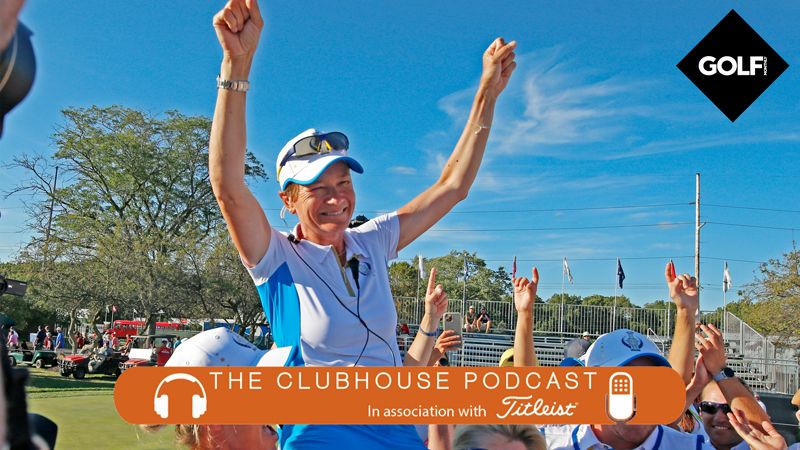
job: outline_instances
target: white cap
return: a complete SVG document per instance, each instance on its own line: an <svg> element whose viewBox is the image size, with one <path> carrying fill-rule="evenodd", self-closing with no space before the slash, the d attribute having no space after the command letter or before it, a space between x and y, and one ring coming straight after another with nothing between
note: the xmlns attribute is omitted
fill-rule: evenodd
<svg viewBox="0 0 800 450"><path fill-rule="evenodd" d="M647 357L657 366L671 367L669 363L663 356L655 344L642 334L628 329L619 329L609 333L601 335L589 348L585 354L579 359L571 358L565 358L560 365L565 366L610 367L623 367L633 360L642 357Z"/></svg>
<svg viewBox="0 0 800 450"><path fill-rule="evenodd" d="M204 367L227 366L287 366L290 359L291 347L278 348L270 351L260 349L242 337L225 327L219 327L198 334L184 341L174 351L172 355L165 365L172 367Z"/></svg>
<svg viewBox="0 0 800 450"><path fill-rule="evenodd" d="M588 331L584 331L582 334L583 337L589 337L590 335Z"/></svg>
<svg viewBox="0 0 800 450"><path fill-rule="evenodd" d="M315 182L324 171L332 164L338 161L346 162L353 171L363 174L363 167L354 159L346 155L348 150L338 150L325 153L309 155L300 157L290 156L282 167L281 163L286 155L291 151L296 143L306 137L325 134L312 128L299 134L286 143L278 155L276 162L276 172L281 191L285 190L286 186L291 182L301 185L307 185Z"/></svg>

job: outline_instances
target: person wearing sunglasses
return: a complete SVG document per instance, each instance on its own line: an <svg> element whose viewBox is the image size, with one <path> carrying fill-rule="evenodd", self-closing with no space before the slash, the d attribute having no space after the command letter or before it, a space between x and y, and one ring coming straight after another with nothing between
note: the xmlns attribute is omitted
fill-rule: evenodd
<svg viewBox="0 0 800 450"><path fill-rule="evenodd" d="M753 416L752 411L762 410L753 395L742 381L736 377L711 382L703 389L698 406L704 428L714 448L718 450L783 450L788 448L786 442L780 434L776 432L774 427L766 415ZM800 444L793 444L790 449L800 449ZM743 404L749 404L747 410L739 408ZM732 409L730 399L734 398L736 402Z"/></svg>
<svg viewBox="0 0 800 450"><path fill-rule="evenodd" d="M387 262L442 218L467 195L479 169L489 135L496 101L507 85L515 66L515 43L498 38L483 52L483 70L468 120L439 178L419 195L394 212L379 216L356 228L348 228L357 203L351 173L364 173L363 166L348 153L351 145L345 133L309 129L292 138L277 155L275 168L284 209L297 216L298 224L290 234L271 227L258 201L245 183L246 127L245 103L250 84L249 75L264 23L257 0L230 0L214 18L213 25L224 54L217 81L218 92L209 145L209 176L213 191L239 255L254 280L277 345L294 349L291 365L320 366L375 366L426 365L438 333L439 302L445 296L440 286L429 287L424 314L413 342L402 361L395 337L397 315L389 284ZM281 428L281 449L325 447L419 449L423 446L412 426L320 426L298 425Z"/></svg>

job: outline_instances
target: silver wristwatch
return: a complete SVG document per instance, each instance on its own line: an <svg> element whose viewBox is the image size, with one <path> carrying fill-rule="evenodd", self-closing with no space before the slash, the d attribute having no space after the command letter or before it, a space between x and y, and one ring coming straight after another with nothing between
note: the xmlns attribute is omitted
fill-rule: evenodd
<svg viewBox="0 0 800 450"><path fill-rule="evenodd" d="M233 91L238 92L247 92L250 86L249 81L245 80L229 80L223 79L218 75L216 79L218 89L224 89Z"/></svg>

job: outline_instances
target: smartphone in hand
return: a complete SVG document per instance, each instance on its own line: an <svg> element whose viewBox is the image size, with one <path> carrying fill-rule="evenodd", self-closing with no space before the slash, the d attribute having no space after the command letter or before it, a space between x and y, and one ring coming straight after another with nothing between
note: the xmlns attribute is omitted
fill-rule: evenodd
<svg viewBox="0 0 800 450"><path fill-rule="evenodd" d="M461 337L464 324L462 314L458 312L446 312L442 319L443 323L442 330L452 330Z"/></svg>

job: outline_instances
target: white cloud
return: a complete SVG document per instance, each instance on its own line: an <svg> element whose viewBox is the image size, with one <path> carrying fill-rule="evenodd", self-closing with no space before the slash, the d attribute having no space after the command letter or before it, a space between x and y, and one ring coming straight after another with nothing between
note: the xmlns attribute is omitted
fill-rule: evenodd
<svg viewBox="0 0 800 450"><path fill-rule="evenodd" d="M689 102L675 103L667 97L659 97L671 87L659 80L636 79L599 73L565 57L559 47L535 51L517 57L518 70L498 103L489 144L490 150L484 160L487 165L499 155L518 155L587 160L612 160L741 144L772 142L800 142L800 132L793 123L789 132L774 132L767 130L754 130L734 135L724 129L718 134L700 134L675 136L671 131L676 123L698 123L719 120L707 114L708 109ZM452 129L446 134L440 130L429 134L426 140L442 143L452 139L452 134L459 132L466 120L474 91L474 86L441 98L438 107L452 119Z"/></svg>
<svg viewBox="0 0 800 450"><path fill-rule="evenodd" d="M392 166L387 169L387 171L394 174L405 175L414 175L417 173L417 169L412 167L404 166Z"/></svg>

